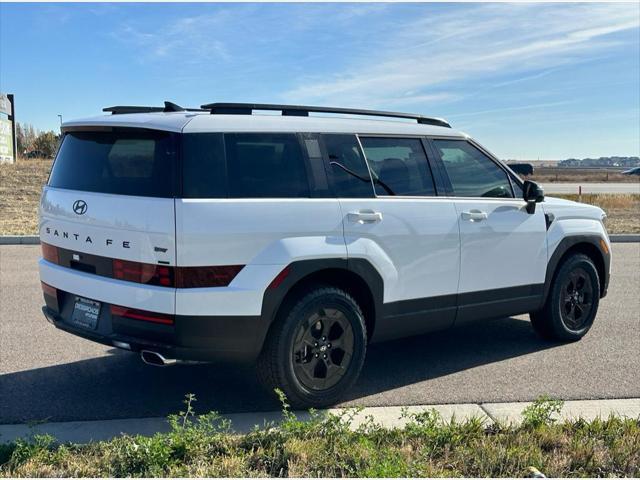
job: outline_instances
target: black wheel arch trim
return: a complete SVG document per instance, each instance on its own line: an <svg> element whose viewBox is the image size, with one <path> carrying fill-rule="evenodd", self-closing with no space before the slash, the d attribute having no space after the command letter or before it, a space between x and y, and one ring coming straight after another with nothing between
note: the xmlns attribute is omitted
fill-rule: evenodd
<svg viewBox="0 0 640 480"><path fill-rule="evenodd" d="M373 304L373 318L366 319L375 323L382 312L383 294L383 280L379 272L368 260L356 258L349 259L343 258L325 258L321 259L314 259L294 261L286 267L289 272L281 283L276 287L269 286L264 293L262 306L261 317L264 322L264 327L256 340L262 345L270 327L273 323L288 294L306 278L319 274L325 271L343 271L359 277L368 288ZM361 304L361 308L366 309Z"/></svg>
<svg viewBox="0 0 640 480"><path fill-rule="evenodd" d="M600 279L600 298L606 296L609 280L609 275L611 259L610 251L603 251L601 244L605 239L597 234L581 234L568 236L562 239L551 256L547 264L544 287L544 292L540 308L542 308L548 297L552 283L561 261L570 250L580 251L579 245L588 245L589 252L582 252L587 254L597 251L599 255L599 259L595 259L598 272ZM599 269L598 260L602 263Z"/></svg>

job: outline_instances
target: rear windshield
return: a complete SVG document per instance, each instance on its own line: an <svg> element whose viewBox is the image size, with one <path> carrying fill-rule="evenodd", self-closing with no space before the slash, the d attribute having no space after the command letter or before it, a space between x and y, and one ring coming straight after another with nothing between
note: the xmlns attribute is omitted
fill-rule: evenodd
<svg viewBox="0 0 640 480"><path fill-rule="evenodd" d="M85 132L71 132L66 134L53 166L48 185L52 187L83 191L123 195L170 198L176 196L176 142L175 135L169 132L145 130L131 131Z"/></svg>

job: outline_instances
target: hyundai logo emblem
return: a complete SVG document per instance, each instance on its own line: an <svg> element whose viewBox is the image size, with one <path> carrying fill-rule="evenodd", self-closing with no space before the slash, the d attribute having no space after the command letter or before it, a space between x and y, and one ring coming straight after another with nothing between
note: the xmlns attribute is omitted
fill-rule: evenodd
<svg viewBox="0 0 640 480"><path fill-rule="evenodd" d="M74 212L79 215L83 215L87 210L87 203L83 200L77 200L73 203L73 207L72 207Z"/></svg>

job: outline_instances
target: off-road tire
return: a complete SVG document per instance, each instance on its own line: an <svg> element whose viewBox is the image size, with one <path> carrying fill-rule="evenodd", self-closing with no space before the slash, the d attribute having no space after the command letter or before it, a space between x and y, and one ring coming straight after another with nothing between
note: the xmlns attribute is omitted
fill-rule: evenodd
<svg viewBox="0 0 640 480"><path fill-rule="evenodd" d="M598 308L600 296L600 281L597 270L592 260L584 254L576 253L566 258L558 268L552 282L545 304L541 310L530 314L531 323L535 332L541 337L548 340L563 341L575 341L581 339L589 330L593 324ZM580 299L587 300L589 304L588 308L581 308ZM574 313L574 321L570 321L572 308ZM583 314L577 315L578 310Z"/></svg>
<svg viewBox="0 0 640 480"><path fill-rule="evenodd" d="M365 321L360 306L348 293L338 288L322 285L315 285L303 291L297 298L291 299L286 303L270 329L262 352L258 360L257 371L261 383L271 392L276 388L282 390L291 406L295 408L318 408L335 404L353 384L358 378L365 358L367 341ZM304 384L305 378L299 374L303 362L294 350L302 342L301 331L309 333L317 324L313 318L327 318L327 323L334 321L325 317L318 317L320 311L327 313L328 308L336 317L335 310L339 311L347 321L340 320L347 327L351 327L353 335L353 345L350 360L336 384L324 389L314 389ZM325 354L316 348L312 352L311 357ZM321 359L313 358L305 365L309 366L311 361L315 361L317 366ZM332 353L339 355L339 347L334 346ZM325 366L331 362L332 357L325 361Z"/></svg>

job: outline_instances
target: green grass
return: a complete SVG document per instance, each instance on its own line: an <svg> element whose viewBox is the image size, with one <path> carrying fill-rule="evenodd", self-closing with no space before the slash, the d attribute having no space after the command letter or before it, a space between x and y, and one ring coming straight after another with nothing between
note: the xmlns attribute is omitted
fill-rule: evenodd
<svg viewBox="0 0 640 480"><path fill-rule="evenodd" d="M122 436L110 441L79 445L57 443L53 438L42 436L0 447L0 475L12 477L32 476L115 477L131 476L154 477L252 477L256 476L389 477L461 476L476 477L523 477L532 466L548 476L638 476L640 472L640 421L615 417L590 421L554 422L562 403L543 398L524 411L524 422L520 425L485 424L481 419L444 422L434 410L407 417L408 423L403 429L386 429L370 421L353 430L349 426L353 411L340 415L321 415L312 411L311 421L300 421L285 407L283 411L283 423L278 427L266 425L242 436L231 433L230 424L214 413L196 418L193 409L195 398L190 396L185 411L170 418L171 432L150 437Z"/></svg>

